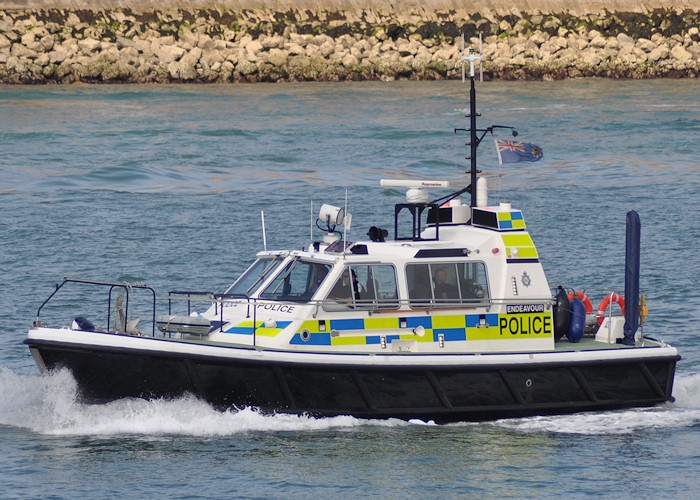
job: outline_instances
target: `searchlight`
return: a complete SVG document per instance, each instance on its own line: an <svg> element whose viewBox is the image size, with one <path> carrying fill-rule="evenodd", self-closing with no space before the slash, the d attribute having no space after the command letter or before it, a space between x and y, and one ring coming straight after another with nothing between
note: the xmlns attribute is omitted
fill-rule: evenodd
<svg viewBox="0 0 700 500"><path fill-rule="evenodd" d="M332 226L342 226L344 222L345 216L345 212L343 208L337 207L327 204L322 204L319 215L319 222L326 223L329 228Z"/></svg>
<svg viewBox="0 0 700 500"><path fill-rule="evenodd" d="M346 213L346 209L327 204L323 204L320 209L319 216L316 222L316 226L323 231L327 232L323 239L324 243L329 245L340 239L339 232L335 230L337 226L344 226L346 231L350 230L352 217L350 213Z"/></svg>

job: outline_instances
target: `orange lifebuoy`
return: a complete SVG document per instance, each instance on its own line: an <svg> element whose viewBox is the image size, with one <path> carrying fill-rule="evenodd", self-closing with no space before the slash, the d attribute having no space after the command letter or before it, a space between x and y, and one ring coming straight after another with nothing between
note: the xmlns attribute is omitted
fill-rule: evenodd
<svg viewBox="0 0 700 500"><path fill-rule="evenodd" d="M568 294L569 301L571 301L575 298L582 301L584 303L586 314L591 313L593 307L591 302L588 296L583 292L575 291Z"/></svg>
<svg viewBox="0 0 700 500"><path fill-rule="evenodd" d="M623 316L625 312L625 302L623 297L615 293L611 293L603 298L599 306L597 314L597 319L599 326L603 322L605 315L607 309L611 302L616 302L620 305Z"/></svg>

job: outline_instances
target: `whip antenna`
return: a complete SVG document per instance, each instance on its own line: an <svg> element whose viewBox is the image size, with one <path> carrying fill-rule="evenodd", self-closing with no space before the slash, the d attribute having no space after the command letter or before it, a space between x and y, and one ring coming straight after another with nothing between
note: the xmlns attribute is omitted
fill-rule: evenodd
<svg viewBox="0 0 700 500"><path fill-rule="evenodd" d="M464 33L462 33L461 36L461 49L462 59L461 57L462 63L462 68L461 66L462 74L462 82L464 83L466 79L465 72L465 61L464 57L465 49L465 42Z"/></svg>
<svg viewBox="0 0 700 500"><path fill-rule="evenodd" d="M479 65L480 69L480 82L483 82L483 45L482 36L483 35L479 34L480 52L479 51L480 63Z"/></svg>
<svg viewBox="0 0 700 500"><path fill-rule="evenodd" d="M264 212L265 211L261 210L261 222L262 226L263 246L265 251L267 251L267 245L266 234L265 221Z"/></svg>
<svg viewBox="0 0 700 500"><path fill-rule="evenodd" d="M313 204L313 200L311 200L310 205L310 242L313 246L313 229L314 215Z"/></svg>

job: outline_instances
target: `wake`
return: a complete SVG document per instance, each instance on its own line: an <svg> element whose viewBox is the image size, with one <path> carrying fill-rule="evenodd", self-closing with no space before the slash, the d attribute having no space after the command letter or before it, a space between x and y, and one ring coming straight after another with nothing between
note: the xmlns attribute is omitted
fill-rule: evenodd
<svg viewBox="0 0 700 500"><path fill-rule="evenodd" d="M252 408L235 409L220 411L193 396L186 396L173 400L147 400L132 398L96 405L80 403L77 398L77 386L70 372L62 370L47 376L19 374L9 369L0 367L0 425L22 428L39 434L73 436L193 436L208 437L229 436L242 433L320 431L357 428L365 426L398 427L435 424L431 422L414 421L406 422L397 419L377 420L365 420L347 416L316 418L308 415L278 414L264 414ZM503 427L524 432L542 432L584 434L624 434L647 430L689 427L700 423L700 373L676 376L674 391L675 403L649 408L604 412L591 412L571 415L500 420L484 424L451 424L450 427L485 425Z"/></svg>
<svg viewBox="0 0 700 500"><path fill-rule="evenodd" d="M38 433L49 435L95 436L137 435L160 436L171 435L211 437L232 435L249 432L294 431L320 431L333 429L352 428L366 425L394 427L413 425L396 419L368 421L348 416L317 418L306 415L278 414L270 415L248 408L219 411L193 396L186 396L173 400L128 398L105 404L83 404L77 401L77 384L68 370L62 370L47 376L17 374L8 369L0 367L0 424L22 428Z"/></svg>

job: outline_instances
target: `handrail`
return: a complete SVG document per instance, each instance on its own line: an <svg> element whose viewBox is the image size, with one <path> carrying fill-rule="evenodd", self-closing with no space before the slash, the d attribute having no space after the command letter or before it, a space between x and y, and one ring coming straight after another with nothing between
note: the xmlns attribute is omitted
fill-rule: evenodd
<svg viewBox="0 0 700 500"><path fill-rule="evenodd" d="M328 298L317 300L310 300L301 304L297 302L288 302L294 305L309 305L318 307L346 305L354 305L356 309L377 312L394 311L407 306L414 310L426 310L450 308L470 308L489 307L506 304L525 304L536 303L553 304L554 300L551 296L522 298L518 297L506 298L499 298L489 297L470 299L395 299L363 299L347 302L342 302L336 299ZM279 300L252 298L244 294L234 294L203 292L179 291L172 291L168 298L173 300L202 301L212 302L216 305L232 300L245 300L248 305L246 317L250 317L250 305L260 302L288 303ZM223 309L216 308L215 314L222 315ZM181 298L173 295L183 295Z"/></svg>
<svg viewBox="0 0 700 500"><path fill-rule="evenodd" d="M220 331L223 331L223 304L224 300L233 300L237 299L246 300L247 306L246 317L250 318L250 308L251 298L245 294L237 294L221 293L219 294L214 294L214 299L222 304L220 308ZM256 346L256 334L257 326L256 319L257 307L253 307L253 346ZM257 299L251 299L255 301Z"/></svg>
<svg viewBox="0 0 700 500"><path fill-rule="evenodd" d="M248 295L244 294L219 293L196 291L170 291L168 295L168 313L172 315L171 308L172 300L187 300L188 315L191 314L191 302L196 301L205 301L214 303L215 307L214 313L220 315L219 327L219 331L223 331L223 304L225 301L238 299L247 301L247 308L246 317L250 317L250 302L259 299L251 299ZM255 345L255 333L257 328L256 323L256 308L253 308L253 345Z"/></svg>
<svg viewBox="0 0 700 500"><path fill-rule="evenodd" d="M414 310L431 310L449 308L470 308L491 307L498 304L528 302L553 303L553 299L549 297L511 298L507 299L501 298L485 297L478 299L469 300L445 299L375 299L366 302L360 301L345 304L349 307L358 311L363 310L371 313L386 313L399 310L407 306ZM253 346L256 346L257 316L257 302L284 302L257 298L252 298L245 294L217 293L202 291L173 290L168 293L168 314L172 314L172 300L187 300L188 315L191 314L191 302L202 301L213 303L215 307L215 314L220 315L219 328L223 332L224 319L223 315L225 303L238 300L245 301L247 306L246 317L250 319L252 304L253 336ZM156 294L154 289L143 283L132 283L126 282L89 280L65 277L62 283L56 284L56 288L40 306L33 326L41 326L40 315L43 308L58 292L66 283L76 283L109 287L107 310L107 332L111 318L111 302L113 289L121 287L126 291L126 305L125 316L128 317L130 302L130 289L137 289L150 290L153 296L152 319L152 336L155 336L156 316ZM311 300L303 304L324 308L331 306L330 311L341 304L331 298L322 300ZM292 302L296 305L303 305L296 302Z"/></svg>
<svg viewBox="0 0 700 500"><path fill-rule="evenodd" d="M129 289L137 288L151 291L153 297L152 316L152 336L155 336L156 312L156 291L151 287L139 282L135 283L110 281L103 281L64 277L63 283L56 284L55 289L43 303L38 308L36 319L33 323L33 326L41 326L40 315L42 309L57 293L66 283L75 283L110 287L108 294L107 317L107 330L109 330L109 324L111 317L111 296L114 288L121 287L125 289L126 293L126 302L125 315L128 319L129 297Z"/></svg>
<svg viewBox="0 0 700 500"><path fill-rule="evenodd" d="M168 314L172 314L171 305L172 307L172 300L178 299L179 300L187 300L188 315L191 314L191 306L190 302L193 300L209 301L213 301L213 293L209 292L195 291L170 291L168 295ZM202 298L197 299L193 299L193 296L202 296ZM182 295L182 297L177 297L178 295Z"/></svg>

